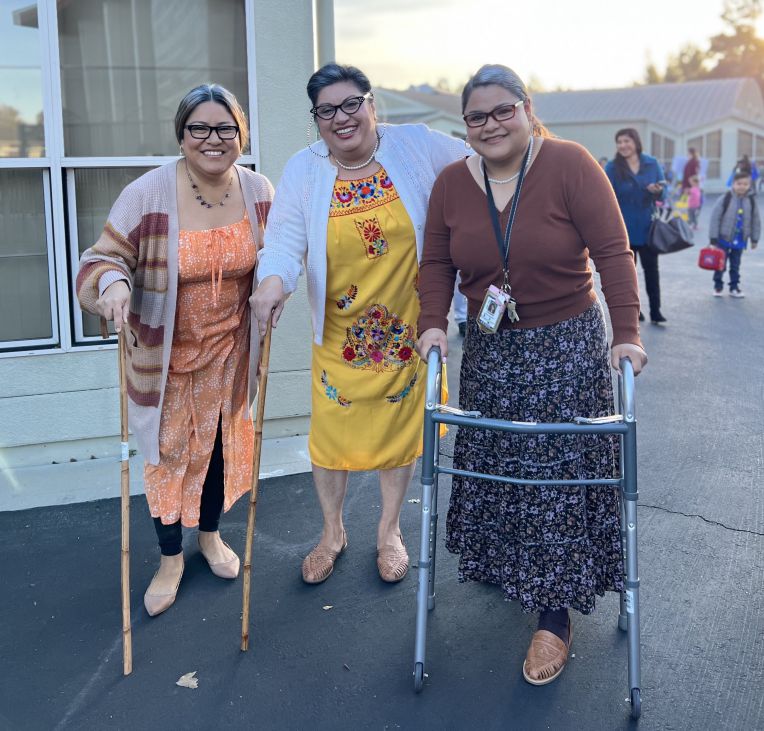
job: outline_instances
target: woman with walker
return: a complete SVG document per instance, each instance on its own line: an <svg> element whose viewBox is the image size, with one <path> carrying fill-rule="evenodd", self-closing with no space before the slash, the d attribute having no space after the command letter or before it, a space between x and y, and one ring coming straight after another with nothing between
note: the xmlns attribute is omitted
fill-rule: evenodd
<svg viewBox="0 0 764 731"><path fill-rule="evenodd" d="M254 284L254 269L273 192L267 178L235 164L248 141L248 124L236 96L221 86L205 84L189 91L180 102L175 119L175 131L182 158L152 170L126 187L114 204L99 240L82 254L76 289L82 308L114 322L117 331L126 330L128 396L130 424L144 459L144 486L161 553L160 565L143 598L150 617L165 611L174 603L183 571L182 526L198 528L198 545L213 574L230 580L238 576L240 561L235 552L222 540L218 528L219 519L252 484L253 426L249 415L259 344L257 328L252 331L249 300Z"/></svg>
<svg viewBox="0 0 764 731"><path fill-rule="evenodd" d="M419 353L424 358L434 345L447 355L446 321L456 270L461 271L462 287L470 306L460 377L460 407L493 419L539 422L568 421L578 415L596 417L614 413L610 366L627 356L638 373L648 360L639 340L637 275L612 188L598 163L578 144L553 138L534 116L527 87L509 67L487 64L470 79L461 95L467 138L477 155L446 167L434 185L429 208L420 273ZM569 609L591 614L597 595L622 589L623 569L617 488L610 486L522 486L458 476L453 479L446 538L447 549L459 555L459 579L497 584L507 599L519 601L524 612L539 614L538 629L532 637L523 666L523 678L537 686L558 678L566 663L572 637ZM614 474L619 466L614 437L541 435L534 439L492 430L470 429L457 432L453 468L530 479L579 479ZM613 327L613 340L609 355L603 312L594 290L588 255L593 258L599 272Z"/></svg>
<svg viewBox="0 0 764 731"><path fill-rule="evenodd" d="M312 416L309 443L314 481L323 516L321 539L302 562L302 578L312 585L328 579L347 544L342 512L349 471L376 470L379 474L382 509L377 534L377 570L383 582L399 582L408 572L409 560L399 526L400 511L421 446L426 365L416 356L417 280L428 198L435 178L446 165L468 154L463 142L419 125L378 125L370 81L358 68L329 63L314 73L307 84L311 119L321 136L287 162L275 197L258 266L259 288L252 299L262 333L270 316L275 327L287 296L295 290L304 261L314 336L312 355Z"/></svg>

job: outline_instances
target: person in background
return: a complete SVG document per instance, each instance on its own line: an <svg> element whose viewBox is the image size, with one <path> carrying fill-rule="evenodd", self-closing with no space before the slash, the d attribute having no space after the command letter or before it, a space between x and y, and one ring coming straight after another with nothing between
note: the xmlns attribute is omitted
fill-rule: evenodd
<svg viewBox="0 0 764 731"><path fill-rule="evenodd" d="M734 181L734 176L738 173L751 177L751 184L749 187L748 195L756 195L757 185L760 178L760 174L755 161L751 161L748 155L744 154L736 163L727 181L727 187L731 188Z"/></svg>
<svg viewBox="0 0 764 731"><path fill-rule="evenodd" d="M688 191L688 221L693 230L697 231L700 211L702 204L703 195L701 190L699 177L696 175L691 177L690 182L690 187Z"/></svg>
<svg viewBox="0 0 764 731"><path fill-rule="evenodd" d="M609 162L605 171L613 187L627 229L629 244L636 260L638 256L643 269L646 289L649 303L650 319L653 324L661 324L667 321L661 311L661 303L658 256L648 245L649 234L656 202L664 200L666 190L663 171L657 160L643 152L641 139L636 129L625 128L616 132L615 138L617 150L614 159ZM639 320L645 319L640 311Z"/></svg>
<svg viewBox="0 0 764 731"><path fill-rule="evenodd" d="M681 184L681 193L684 194L690 189L690 178L700 174L700 157L696 148L694 147L688 147L688 159L684 165Z"/></svg>
<svg viewBox="0 0 764 731"><path fill-rule="evenodd" d="M130 424L144 458L144 485L150 513L153 518L161 555L159 567L144 596L145 609L153 617L173 605L184 569L181 528L198 526L198 545L213 574L231 580L239 573L239 558L218 533L219 518L251 487L254 431L248 410L257 384L255 377L260 338L256 326L252 332L248 299L254 287L254 270L272 197L272 187L265 177L235 163L248 142L248 124L235 95L215 83L192 88L181 100L175 118L175 132L182 158L148 172L126 187L114 204L99 240L82 254L76 290L82 308L114 322L117 331L125 330Z"/></svg>
<svg viewBox="0 0 764 731"><path fill-rule="evenodd" d="M609 160L608 156L603 156L598 159L599 166L600 165L601 166L603 170L604 170Z"/></svg>
<svg viewBox="0 0 764 731"><path fill-rule="evenodd" d="M467 299L462 293L459 288L461 280L459 274L457 273L454 289L453 303L452 304L455 324L457 325L459 335L463 338L466 334L468 308Z"/></svg>
<svg viewBox="0 0 764 731"><path fill-rule="evenodd" d="M552 138L535 116L528 90L514 71L502 65L485 65L469 80L461 95L467 140L477 154L446 167L435 182L430 201L420 273L419 354L425 359L433 346L448 354L447 320L456 272L461 271L461 288L469 302L469 316L461 366L459 400L461 409L480 411L485 417L523 421L567 421L577 415L602 416L614 413L610 365L619 369L620 358L629 357L637 374L648 360L639 339L637 278L624 227L612 189L599 165L580 144ZM622 589L623 577L618 490L611 487L526 486L455 475L447 520L446 547L459 555L458 578L498 585L507 599L519 601L523 611L538 614L538 623L523 664L523 678L533 685L543 685L557 678L566 664L572 636L570 608L587 615L594 610L595 596ZM619 462L611 438L552 436L536 439L496 431L459 428L454 451L454 468L468 471L544 480L610 477ZM488 286L509 286L519 321L513 322L505 312L495 332L484 332L476 319L482 309L497 312L498 301L487 296ZM595 293L589 256L596 262L613 328L612 346L608 348L603 309ZM504 244L514 198L518 203L508 248Z"/></svg>
<svg viewBox="0 0 764 731"><path fill-rule="evenodd" d="M377 533L377 569L382 581L397 582L405 577L410 563L399 525L402 503L421 449L426 368L415 352L415 325L419 312L418 271L428 199L432 185L442 167L468 154L464 142L418 124L378 125L371 83L359 68L329 63L314 73L307 84L311 115L321 138L289 159L278 186L258 267L259 286L252 300L262 333L271 317L274 326L303 269L307 272L308 297L313 325L312 376L312 410L309 445L314 481L323 516L321 539L302 562L303 581L314 585L327 579L348 543L342 516L349 471L374 470L379 474L382 510Z"/></svg>
<svg viewBox="0 0 764 731"><path fill-rule="evenodd" d="M755 197L750 195L751 177L744 172L736 172L730 190L717 200L712 210L709 231L710 245L722 248L726 252L725 269L729 267L729 292L731 297L742 298L744 294L740 287L740 267L742 254L750 240L752 250L757 248L761 230L760 216ZM713 272L714 296L723 297L723 280L724 270Z"/></svg>

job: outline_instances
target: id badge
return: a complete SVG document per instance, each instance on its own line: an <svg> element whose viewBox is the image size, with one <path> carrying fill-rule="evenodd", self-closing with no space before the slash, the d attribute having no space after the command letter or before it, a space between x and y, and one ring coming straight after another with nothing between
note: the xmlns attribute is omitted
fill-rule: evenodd
<svg viewBox="0 0 764 731"><path fill-rule="evenodd" d="M506 294L495 286L491 284L486 291L484 299L477 317L477 324L483 332L490 333L496 333L507 308Z"/></svg>

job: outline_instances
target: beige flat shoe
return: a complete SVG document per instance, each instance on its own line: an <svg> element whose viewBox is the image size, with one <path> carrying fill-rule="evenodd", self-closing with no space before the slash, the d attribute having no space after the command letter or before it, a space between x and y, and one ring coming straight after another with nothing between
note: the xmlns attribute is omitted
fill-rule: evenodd
<svg viewBox="0 0 764 731"><path fill-rule="evenodd" d="M407 574L409 567L409 558L405 546L401 547L387 545L378 549L377 554L377 566L380 577L383 581L390 583L395 583L401 581Z"/></svg>
<svg viewBox="0 0 764 731"><path fill-rule="evenodd" d="M315 584L322 583L332 574L336 560L347 549L347 536L343 530L343 543L341 547L338 551L317 546L306 556L302 564L302 577L304 582L310 584Z"/></svg>
<svg viewBox="0 0 764 731"><path fill-rule="evenodd" d="M144 605L148 614L153 617L166 611L175 601L181 579L184 571L182 569L174 590L169 593L160 593L152 592L152 587L159 572L157 571L144 595Z"/></svg>
<svg viewBox="0 0 764 731"><path fill-rule="evenodd" d="M568 658L569 648L572 641L572 625L569 620L568 629L568 640L567 644L555 634L546 630L538 630L533 636L523 666L523 677L528 683L539 686L553 682L561 673L565 666Z"/></svg>
<svg viewBox="0 0 764 731"><path fill-rule="evenodd" d="M211 562L204 553L199 542L199 548L200 552L207 562L213 574L221 578L228 579L235 579L238 575L240 567L240 559L226 542L222 543L234 554L232 558L226 561L215 562Z"/></svg>

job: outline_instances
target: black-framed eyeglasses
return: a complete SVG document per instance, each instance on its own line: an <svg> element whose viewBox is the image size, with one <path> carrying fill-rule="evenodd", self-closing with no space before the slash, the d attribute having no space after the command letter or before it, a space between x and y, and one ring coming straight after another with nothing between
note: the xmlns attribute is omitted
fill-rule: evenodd
<svg viewBox="0 0 764 731"><path fill-rule="evenodd" d="M220 140L230 140L236 138L239 133L239 127L235 125L227 125L211 126L199 123L193 123L184 127L186 128L194 139L206 140L210 137L213 131L217 133Z"/></svg>
<svg viewBox="0 0 764 731"><path fill-rule="evenodd" d="M462 116L467 126L472 128L484 126L487 122L489 117L491 117L498 122L508 121L514 118L518 107L525 103L522 99L512 104L503 104L496 107L492 110L488 112L472 112Z"/></svg>
<svg viewBox="0 0 764 731"><path fill-rule="evenodd" d="M351 115L357 112L366 99L373 99L373 94L368 91L365 95L346 98L340 105L323 104L313 107L309 112L324 120L329 120L335 117L337 111L341 109L346 114Z"/></svg>

